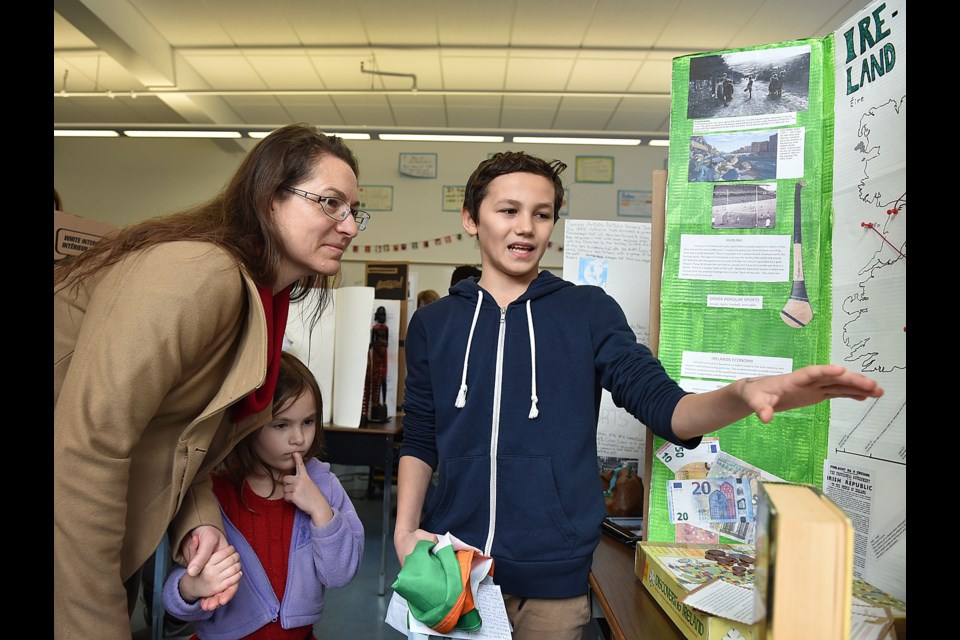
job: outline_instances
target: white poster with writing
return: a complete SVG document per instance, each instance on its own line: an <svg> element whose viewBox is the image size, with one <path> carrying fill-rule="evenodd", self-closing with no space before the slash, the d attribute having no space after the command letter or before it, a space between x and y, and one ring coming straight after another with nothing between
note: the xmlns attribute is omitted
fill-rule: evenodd
<svg viewBox="0 0 960 640"><path fill-rule="evenodd" d="M833 202L833 301L831 361L876 379L885 391L883 397L859 402L847 399L832 400L828 457L834 463L870 473L872 493L861 498L870 503L870 527L862 574L869 583L906 601L906 339L906 233L907 211L906 180L906 1L884 0L868 4L835 32L835 120Z"/></svg>
<svg viewBox="0 0 960 640"><path fill-rule="evenodd" d="M600 286L619 303L639 342L646 344L649 337L649 307L651 240L651 223L618 221L568 220L565 224L564 245L563 278L574 283ZM646 428L643 424L626 411L615 406L609 393L605 389L602 394L597 439L598 454L601 466L607 468L637 461L638 474L643 474L643 456Z"/></svg>

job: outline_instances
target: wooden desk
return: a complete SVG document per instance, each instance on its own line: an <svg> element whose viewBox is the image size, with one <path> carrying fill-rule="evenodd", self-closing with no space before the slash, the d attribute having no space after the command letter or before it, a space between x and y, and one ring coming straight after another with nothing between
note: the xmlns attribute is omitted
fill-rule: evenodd
<svg viewBox="0 0 960 640"><path fill-rule="evenodd" d="M600 543L595 552L589 580L592 595L603 611L610 629L611 637L616 640L674 639L683 640L684 636L636 576L634 568L635 548L602 534Z"/></svg>
<svg viewBox="0 0 960 640"><path fill-rule="evenodd" d="M369 423L363 427L355 428L328 425L323 427L325 439L325 454L321 457L325 461L336 464L384 467L384 482L382 536L382 541L378 595L385 595L385 572L388 534L390 530L392 470L394 461L394 445L397 435L403 430L399 418L391 418L387 423Z"/></svg>

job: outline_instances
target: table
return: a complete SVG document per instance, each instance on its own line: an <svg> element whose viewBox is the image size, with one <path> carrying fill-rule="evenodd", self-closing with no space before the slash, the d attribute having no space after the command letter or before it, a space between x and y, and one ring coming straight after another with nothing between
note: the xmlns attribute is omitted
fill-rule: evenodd
<svg viewBox="0 0 960 640"><path fill-rule="evenodd" d="M682 633L636 576L634 567L635 548L604 534L595 552L589 579L592 596L603 611L610 629L611 638L615 640L643 640L647 638L658 640L685 639Z"/></svg>
<svg viewBox="0 0 960 640"><path fill-rule="evenodd" d="M385 572L388 534L390 530L392 470L394 461L394 446L397 436L403 429L399 418L394 417L384 423L368 423L364 426L357 428L328 425L323 427L325 442L325 452L321 457L324 461L336 464L384 467L384 481L382 541L378 595L385 595Z"/></svg>

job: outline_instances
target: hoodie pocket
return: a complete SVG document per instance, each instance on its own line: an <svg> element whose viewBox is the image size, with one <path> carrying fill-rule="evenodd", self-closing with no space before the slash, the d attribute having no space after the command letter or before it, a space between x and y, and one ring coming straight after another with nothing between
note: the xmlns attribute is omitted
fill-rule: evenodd
<svg viewBox="0 0 960 640"><path fill-rule="evenodd" d="M462 540L476 546L482 546L487 532L490 497L490 480L489 456L475 456L447 459L441 467L438 485L427 509L427 516L422 525L426 530L439 534L450 532Z"/></svg>
<svg viewBox="0 0 960 640"><path fill-rule="evenodd" d="M555 480L551 459L547 457L517 456L502 456L498 458L497 499L497 531L495 535L494 552L507 558L526 561L566 559L574 555L578 539L576 529L564 510Z"/></svg>

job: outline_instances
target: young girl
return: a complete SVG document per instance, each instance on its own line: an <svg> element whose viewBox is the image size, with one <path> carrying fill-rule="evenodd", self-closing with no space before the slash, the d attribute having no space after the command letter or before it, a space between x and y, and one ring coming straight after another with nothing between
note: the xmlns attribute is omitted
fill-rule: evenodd
<svg viewBox="0 0 960 640"><path fill-rule="evenodd" d="M229 547L216 552L198 576L191 577L183 566L176 565L167 578L163 593L163 605L175 618L197 621L196 638L313 639L312 627L322 616L325 588L346 586L358 572L364 547L364 530L353 505L329 465L314 458L323 447L323 435L319 425L323 404L318 384L309 369L292 354L282 353L273 406L273 420L243 439L226 458L221 469L212 475L214 492L220 504ZM206 612L203 599L234 584L239 586L231 602Z"/></svg>

